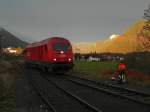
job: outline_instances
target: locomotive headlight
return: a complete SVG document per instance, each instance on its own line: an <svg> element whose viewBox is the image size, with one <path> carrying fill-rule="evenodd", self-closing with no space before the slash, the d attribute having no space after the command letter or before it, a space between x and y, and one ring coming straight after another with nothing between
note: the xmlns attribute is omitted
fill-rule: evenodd
<svg viewBox="0 0 150 112"><path fill-rule="evenodd" d="M53 61L56 61L56 58L54 58Z"/></svg>
<svg viewBox="0 0 150 112"><path fill-rule="evenodd" d="M59 52L62 54L64 54L64 51Z"/></svg>
<svg viewBox="0 0 150 112"><path fill-rule="evenodd" d="M73 59L70 58L67 60L71 61Z"/></svg>

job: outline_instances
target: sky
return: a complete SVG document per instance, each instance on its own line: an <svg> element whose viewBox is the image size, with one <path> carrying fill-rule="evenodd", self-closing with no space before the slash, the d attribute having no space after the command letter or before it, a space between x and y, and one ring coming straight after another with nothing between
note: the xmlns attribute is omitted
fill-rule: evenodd
<svg viewBox="0 0 150 112"><path fill-rule="evenodd" d="M73 43L80 42L93 42L99 40L103 40L109 38L110 35L115 34L120 34L137 21L143 17L144 11L148 6L150 2L149 0L0 0L0 27L4 28L21 39L30 42L40 41L49 37L56 36L64 37L68 39Z"/></svg>

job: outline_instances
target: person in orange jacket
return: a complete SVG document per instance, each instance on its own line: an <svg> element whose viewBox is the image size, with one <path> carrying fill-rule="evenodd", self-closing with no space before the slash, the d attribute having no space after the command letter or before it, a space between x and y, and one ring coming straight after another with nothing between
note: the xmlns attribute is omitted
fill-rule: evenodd
<svg viewBox="0 0 150 112"><path fill-rule="evenodd" d="M118 71L117 69L118 73L118 76L121 82L125 82L126 80L126 66L124 62L122 61L121 61L118 66Z"/></svg>
<svg viewBox="0 0 150 112"><path fill-rule="evenodd" d="M117 76L119 79L124 79L119 81L125 82L126 81L125 76L126 78L126 67L125 63L121 60L119 64L118 65L117 71L115 72L113 77L110 79L115 80Z"/></svg>

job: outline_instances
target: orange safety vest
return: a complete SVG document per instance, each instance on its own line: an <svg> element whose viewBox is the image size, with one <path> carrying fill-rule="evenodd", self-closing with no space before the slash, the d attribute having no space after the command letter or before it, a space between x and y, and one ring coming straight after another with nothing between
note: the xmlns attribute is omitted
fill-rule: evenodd
<svg viewBox="0 0 150 112"><path fill-rule="evenodd" d="M124 63L120 63L118 67L119 70L125 70L126 68L126 67Z"/></svg>

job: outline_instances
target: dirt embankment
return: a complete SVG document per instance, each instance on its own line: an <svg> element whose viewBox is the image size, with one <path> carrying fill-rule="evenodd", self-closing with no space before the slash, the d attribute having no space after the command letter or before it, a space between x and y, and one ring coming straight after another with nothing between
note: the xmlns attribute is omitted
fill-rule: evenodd
<svg viewBox="0 0 150 112"><path fill-rule="evenodd" d="M9 111L14 112L15 110L16 103L15 105L16 94L15 92L16 90L15 85L17 74L17 65L15 64L10 63L12 62L5 60L7 59L0 59L0 112L11 112Z"/></svg>

